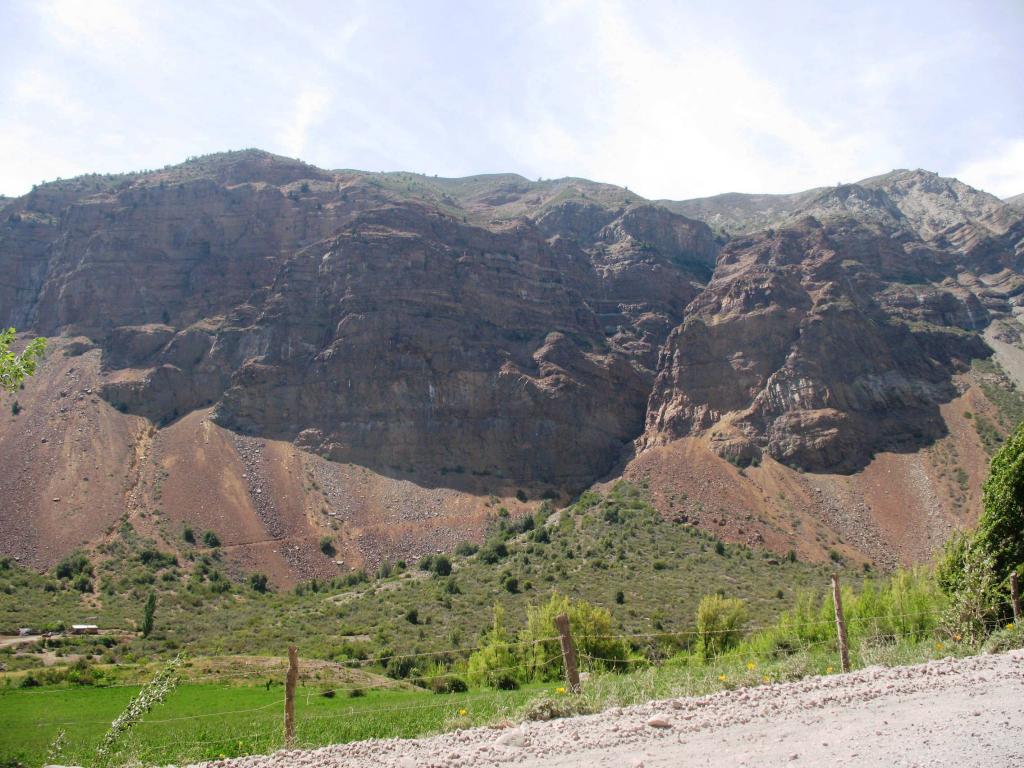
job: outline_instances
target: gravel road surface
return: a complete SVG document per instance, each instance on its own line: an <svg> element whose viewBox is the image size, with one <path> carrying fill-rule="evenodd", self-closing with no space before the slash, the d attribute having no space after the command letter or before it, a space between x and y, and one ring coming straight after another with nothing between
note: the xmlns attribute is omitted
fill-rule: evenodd
<svg viewBox="0 0 1024 768"><path fill-rule="evenodd" d="M650 768L666 766L954 766L958 768L1024 766L1024 650L1004 654L942 660L910 667L870 668L844 675L809 678L798 682L727 691L705 697L658 701L593 715L525 725L509 729L479 728L414 740L371 740L307 751L283 751L267 756L240 758L206 764L236 768L277 768L301 766L312 768L461 768L493 766Z"/></svg>

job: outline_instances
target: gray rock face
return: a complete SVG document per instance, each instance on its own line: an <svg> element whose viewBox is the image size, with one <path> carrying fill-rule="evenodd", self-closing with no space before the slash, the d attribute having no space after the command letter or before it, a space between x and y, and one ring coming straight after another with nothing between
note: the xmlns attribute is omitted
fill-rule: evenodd
<svg viewBox="0 0 1024 768"><path fill-rule="evenodd" d="M731 241L722 251L712 282L687 309L686 318L668 340L648 410L645 446L710 431L715 450L738 464L754 462L762 451L783 462L810 470L854 471L864 466L876 450L915 448L945 433L938 406L956 395L951 376L990 351L976 333L1017 302L1024 235L1022 219L998 200L954 181L923 172L900 172L820 192L781 227Z"/></svg>

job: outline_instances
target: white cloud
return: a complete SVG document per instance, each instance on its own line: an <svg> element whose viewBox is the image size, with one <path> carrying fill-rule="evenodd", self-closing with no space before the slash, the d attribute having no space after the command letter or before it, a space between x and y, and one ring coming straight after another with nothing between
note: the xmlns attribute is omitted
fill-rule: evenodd
<svg viewBox="0 0 1024 768"><path fill-rule="evenodd" d="M588 14L593 24L590 44L593 89L582 96L575 130L567 130L543 103L534 103L525 119L508 118L503 126L507 142L517 147L522 164L546 176L573 174L626 185L643 195L654 198L710 195L726 191L792 191L854 179L888 168L889 147L881 136L842 130L840 126L805 119L774 84L757 73L733 50L708 44L701 30L684 28L671 47L660 47L645 38L618 4L607 2ZM864 172L865 155L884 158ZM575 20L569 20L575 30L586 32ZM580 130L580 121L590 125Z"/></svg>
<svg viewBox="0 0 1024 768"><path fill-rule="evenodd" d="M1017 139L1004 143L994 151L985 156L969 161L955 171L955 176L965 183L1004 198L1024 193L1024 139Z"/></svg>
<svg viewBox="0 0 1024 768"><path fill-rule="evenodd" d="M39 69L30 69L16 79L13 89L13 97L16 109L23 108L37 108L43 111L52 119L78 123L88 118L89 112L88 107L76 94L72 93L65 80L55 76L50 72Z"/></svg>
<svg viewBox="0 0 1024 768"><path fill-rule="evenodd" d="M965 110L957 77L1011 25L976 14L959 26L943 16L922 32L920 13L891 14L884 0L868 0L866 9L817 8L810 21L795 2L759 11L721 11L719 4L652 0L642 5L621 0L530 0L520 6L451 3L465 12L450 13L402 0L309 0L293 8L268 0L221 4L190 0L1 0L12 6L13 29L0 61L0 190L16 194L43 177L161 166L200 153L254 145L329 167L408 170L449 175L515 170L530 177L579 176L625 185L648 197L682 198L728 191L791 191L860 178L901 166L957 171L967 181L1007 195L1023 191L1019 126L1024 107L1011 98L1013 63L1024 60L1013 45L993 60L973 96L985 109ZM809 24L858 22L808 40ZM889 19L879 42L874 17Z"/></svg>
<svg viewBox="0 0 1024 768"><path fill-rule="evenodd" d="M122 0L50 0L37 6L37 12L50 38L65 48L81 55L87 55L112 63L117 62L125 47L140 49L144 48L150 36L138 13L139 6Z"/></svg>
<svg viewBox="0 0 1024 768"><path fill-rule="evenodd" d="M296 158L304 155L310 130L323 118L331 103L331 93L325 88L318 86L305 86L296 96L292 112L281 133L280 141L286 153Z"/></svg>

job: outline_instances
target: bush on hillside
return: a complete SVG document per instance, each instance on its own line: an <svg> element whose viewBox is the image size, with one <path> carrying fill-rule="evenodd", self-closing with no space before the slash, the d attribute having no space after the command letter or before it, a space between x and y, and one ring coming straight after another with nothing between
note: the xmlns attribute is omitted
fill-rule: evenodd
<svg viewBox="0 0 1024 768"><path fill-rule="evenodd" d="M479 649L469 657L467 668L467 678L475 685L489 687L502 690L512 690L518 688L523 676L523 668L512 639L504 624L504 609L499 605L495 605L493 622L492 626L483 638Z"/></svg>
<svg viewBox="0 0 1024 768"><path fill-rule="evenodd" d="M696 617L696 629L699 642L705 657L715 656L728 650L738 643L742 635L747 615L745 602L737 598L725 598L715 594L704 596L698 606Z"/></svg>
<svg viewBox="0 0 1024 768"><path fill-rule="evenodd" d="M93 569L88 558L85 554L78 552L70 555L58 564L55 569L55 574L57 578L64 579L70 579L77 576L82 575L89 577L94 575Z"/></svg>
<svg viewBox="0 0 1024 768"><path fill-rule="evenodd" d="M959 614L965 628L976 627L984 616L1009 615L1005 603L1008 597L1008 580L1012 572L1024 573L1024 423L992 457L989 476L983 486L983 509L973 534L956 536L947 543L938 571L939 583L954 603L954 613ZM973 616L963 614L968 601L974 601Z"/></svg>
<svg viewBox="0 0 1024 768"><path fill-rule="evenodd" d="M554 621L557 616L564 613L568 616L571 632L582 666L593 670L624 671L629 667L630 652L626 642L614 636L618 634L609 611L582 600L572 602L568 597L555 593L545 605L527 605L527 626L518 636L523 645L525 672L528 680L560 680L563 672L560 643Z"/></svg>

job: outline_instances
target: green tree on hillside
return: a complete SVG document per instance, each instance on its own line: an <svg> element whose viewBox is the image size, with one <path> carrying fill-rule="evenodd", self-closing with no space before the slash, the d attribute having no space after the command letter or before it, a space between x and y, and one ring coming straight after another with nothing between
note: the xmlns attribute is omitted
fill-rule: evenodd
<svg viewBox="0 0 1024 768"><path fill-rule="evenodd" d="M147 601L144 608L144 615L141 629L143 637L148 637L152 631L154 624L154 620L156 604L156 596L155 592L151 592L148 597Z"/></svg>
<svg viewBox="0 0 1024 768"><path fill-rule="evenodd" d="M34 375L38 360L43 356L46 346L46 338L36 338L19 354L14 354L9 348L16 338L16 330L12 327L0 332L0 389L9 392L14 392L20 387L25 378Z"/></svg>
<svg viewBox="0 0 1024 768"><path fill-rule="evenodd" d="M939 569L940 585L949 594L973 593L978 600L979 590L987 595L985 609L994 610L997 602L1005 599L1010 572L1024 568L1024 425L1021 425L992 458L989 476L983 485L983 509L974 533L960 535L949 542Z"/></svg>

